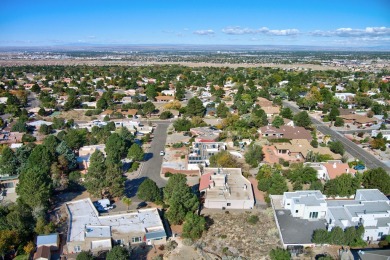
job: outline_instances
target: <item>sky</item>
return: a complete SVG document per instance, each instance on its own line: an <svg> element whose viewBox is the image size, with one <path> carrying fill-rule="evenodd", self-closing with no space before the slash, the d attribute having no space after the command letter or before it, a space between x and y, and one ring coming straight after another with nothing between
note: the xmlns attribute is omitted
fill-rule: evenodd
<svg viewBox="0 0 390 260"><path fill-rule="evenodd" d="M134 44L191 44L214 45L287 45L353 47L385 46L390 48L390 0L278 0L274 1L264 0L245 1L213 0L99 0L92 1L88 0L2 0L0 8L0 46L39 46L99 44L111 45Z"/></svg>

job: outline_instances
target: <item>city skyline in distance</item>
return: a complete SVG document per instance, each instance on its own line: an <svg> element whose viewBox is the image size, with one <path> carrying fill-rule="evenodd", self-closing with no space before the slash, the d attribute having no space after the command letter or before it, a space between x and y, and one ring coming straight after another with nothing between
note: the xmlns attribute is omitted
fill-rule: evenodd
<svg viewBox="0 0 390 260"><path fill-rule="evenodd" d="M390 2L382 0L370 1L329 1L318 3L310 1L279 1L275 3L263 3L259 1L191 1L116 1L112 3L105 1L45 1L33 2L16 0L3 3L3 14L0 18L0 46L19 46L23 47L44 46L122 46L126 45L177 46L197 45L210 46L278 46L282 48L288 46L293 49L297 46L305 46L309 48L325 47L329 49L342 49L346 48L367 49L378 47L378 50L390 50L390 20L388 13Z"/></svg>

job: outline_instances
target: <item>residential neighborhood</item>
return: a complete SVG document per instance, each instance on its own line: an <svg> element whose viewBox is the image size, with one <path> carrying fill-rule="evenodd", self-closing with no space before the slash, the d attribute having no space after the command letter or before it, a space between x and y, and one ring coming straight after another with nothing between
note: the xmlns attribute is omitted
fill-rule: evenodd
<svg viewBox="0 0 390 260"><path fill-rule="evenodd" d="M32 66L28 67L14 66L0 67L0 204L0 235L8 246L0 252L7 260L22 254L29 259L108 259L121 255L128 259L241 259L265 259L274 254L285 254L294 259L323 259L351 259L368 249L387 250L390 239L390 168L389 105L390 82L382 78L390 74L387 70L343 71L307 70L257 67L252 68L190 67L177 65L145 67L134 66ZM247 243L258 249L248 250Z"/></svg>

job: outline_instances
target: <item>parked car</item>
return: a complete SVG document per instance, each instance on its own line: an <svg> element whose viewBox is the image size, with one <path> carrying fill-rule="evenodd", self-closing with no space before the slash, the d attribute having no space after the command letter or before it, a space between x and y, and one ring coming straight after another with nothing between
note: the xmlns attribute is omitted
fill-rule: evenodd
<svg viewBox="0 0 390 260"><path fill-rule="evenodd" d="M358 170L364 170L365 168L365 166L360 164L353 167L355 168L353 169Z"/></svg>
<svg viewBox="0 0 390 260"><path fill-rule="evenodd" d="M164 151L160 151L160 156L164 156L165 154L165 152Z"/></svg>
<svg viewBox="0 0 390 260"><path fill-rule="evenodd" d="M142 202L137 205L137 209L140 209L146 207L148 204L146 202Z"/></svg>

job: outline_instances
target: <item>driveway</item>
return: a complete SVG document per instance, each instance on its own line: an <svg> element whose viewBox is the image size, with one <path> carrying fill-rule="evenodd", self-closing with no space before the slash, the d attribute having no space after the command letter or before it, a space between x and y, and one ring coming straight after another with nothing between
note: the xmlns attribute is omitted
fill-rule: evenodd
<svg viewBox="0 0 390 260"><path fill-rule="evenodd" d="M313 124L316 126L318 131L322 132L323 134L331 136L332 140L339 141L342 143L346 151L355 158L359 159L361 161L365 162L367 168L371 169L379 167L383 168L386 172L390 173L390 167L385 164L377 158L371 154L364 150L354 143L348 139L342 134L338 132L333 130L316 119L310 117ZM288 107L295 113L302 112L296 105L291 102L283 101L283 106Z"/></svg>

